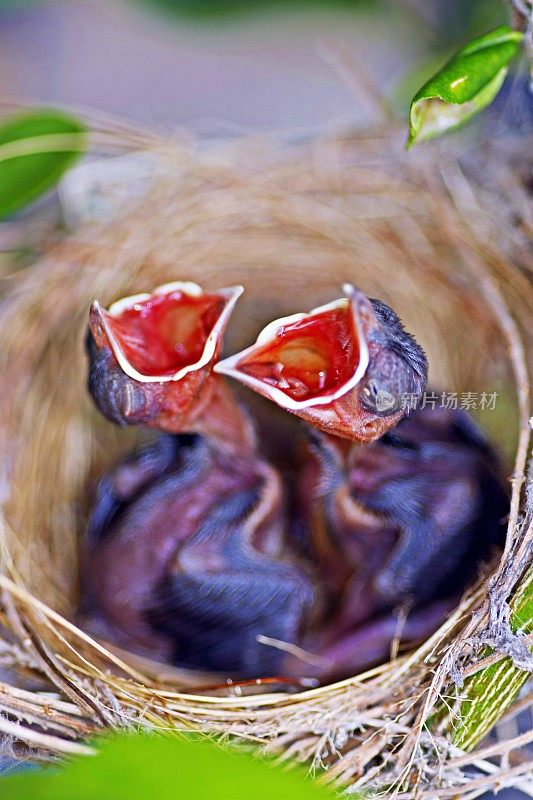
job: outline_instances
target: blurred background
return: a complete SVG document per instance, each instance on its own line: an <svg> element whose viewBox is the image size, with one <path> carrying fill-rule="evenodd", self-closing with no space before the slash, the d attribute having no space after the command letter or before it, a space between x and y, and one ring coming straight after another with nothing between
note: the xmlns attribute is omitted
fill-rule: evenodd
<svg viewBox="0 0 533 800"><path fill-rule="evenodd" d="M117 113L162 129L185 126L201 134L231 135L261 130L279 130L304 135L329 127L367 120L369 109L357 103L323 55L341 39L399 111L406 108L412 92L463 41L509 19L508 5L502 0L324 0L119 0L40 1L36 0L0 0L0 93L1 97L86 107Z"/></svg>

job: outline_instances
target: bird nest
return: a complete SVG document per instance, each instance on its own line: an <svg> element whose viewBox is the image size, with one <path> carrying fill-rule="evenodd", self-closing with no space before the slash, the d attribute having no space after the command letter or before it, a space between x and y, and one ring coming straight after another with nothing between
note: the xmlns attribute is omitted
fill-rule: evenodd
<svg viewBox="0 0 533 800"><path fill-rule="evenodd" d="M326 780L363 789L395 792L398 797L475 797L492 785L522 784L529 768L519 750L532 736L483 740L495 723L525 707L533 618L531 592L532 511L526 500L529 417L528 376L524 337L533 301L526 252L525 191L516 164L484 147L472 157L468 175L448 147L429 145L406 155L398 130L375 130L288 144L258 138L200 148L187 138L171 142L122 126L94 125L94 151L106 157L83 167L92 187L81 200L66 188L62 195L74 229L67 237L50 237L38 262L7 275L0 317L2 348L2 476L0 638L0 729L18 756L45 761L91 750L85 741L108 728L193 730L258 744L266 751L306 762ZM430 640L406 651L393 646L389 662L341 682L295 693L265 684L206 690L197 675L143 659L93 638L74 623L78 600L78 551L97 478L137 441L137 434L118 430L96 413L88 397L83 343L89 305L96 296L104 303L176 279L196 280L209 289L239 283L247 287L225 341L231 353L251 340L266 321L326 302L341 283L349 282L392 305L427 351L431 368L430 385L461 397L498 392L498 407L480 417L507 457L513 497L503 558L483 575ZM121 162L121 180L100 180L100 170Z"/></svg>

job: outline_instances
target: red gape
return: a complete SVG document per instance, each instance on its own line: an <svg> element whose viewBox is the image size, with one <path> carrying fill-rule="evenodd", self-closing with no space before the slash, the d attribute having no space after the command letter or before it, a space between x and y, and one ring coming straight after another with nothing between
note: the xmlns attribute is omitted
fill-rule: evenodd
<svg viewBox="0 0 533 800"><path fill-rule="evenodd" d="M346 305L314 314L281 326L271 342L257 349L254 353L238 362L237 369L280 390L293 399L299 401L329 395L348 381L355 372L359 361L360 351L350 306Z"/></svg>
<svg viewBox="0 0 533 800"><path fill-rule="evenodd" d="M420 395L426 382L427 363L422 350L405 330L396 314L381 302L371 300L353 286L346 284L343 289L347 296L309 312L275 320L260 333L255 344L241 352L215 364L214 371L232 377L288 411L294 413L324 432L358 442L374 441L399 422L406 412L401 403L401 395Z"/></svg>
<svg viewBox="0 0 533 800"><path fill-rule="evenodd" d="M126 308L117 316L108 315L108 325L127 359L138 372L146 376L171 376L181 368L198 362L202 355L209 335L216 324L224 308L225 301L220 295L208 294L190 296L179 289L165 294L155 294Z"/></svg>
<svg viewBox="0 0 533 800"><path fill-rule="evenodd" d="M105 310L95 301L90 309L87 347L90 363L88 386L91 394L100 411L112 421L121 425L142 425L174 433L194 432L210 436L214 445L234 452L251 451L255 442L251 423L236 403L223 380L213 374L213 365L219 355L224 332L235 304L243 289L237 286L205 294L198 285L188 282L178 282L161 286L150 293L123 298Z"/></svg>

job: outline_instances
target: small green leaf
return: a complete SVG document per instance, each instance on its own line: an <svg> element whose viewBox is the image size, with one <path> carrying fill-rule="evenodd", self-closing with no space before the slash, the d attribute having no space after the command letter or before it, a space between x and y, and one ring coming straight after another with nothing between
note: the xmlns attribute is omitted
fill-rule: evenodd
<svg viewBox="0 0 533 800"><path fill-rule="evenodd" d="M507 74L510 62L515 55L523 39L523 34L506 26L502 26L473 40L462 48L431 78L425 83L412 100L410 108L410 128L407 146L430 139L458 126L491 103L499 91Z"/></svg>
<svg viewBox="0 0 533 800"><path fill-rule="evenodd" d="M3 800L20 800L23 796L35 800L96 800L178 800L252 800L271 800L275 798L290 798L294 800L332 800L336 795L307 778L301 769L286 770L274 766L262 759L254 758L252 754L185 737L139 734L114 736L101 742L97 756L85 756L72 761L66 768L25 773L0 779L0 795Z"/></svg>
<svg viewBox="0 0 533 800"><path fill-rule="evenodd" d="M52 187L66 170L79 158L86 148L86 130L83 124L76 118L55 110L38 110L11 117L0 125L0 219L18 210Z"/></svg>

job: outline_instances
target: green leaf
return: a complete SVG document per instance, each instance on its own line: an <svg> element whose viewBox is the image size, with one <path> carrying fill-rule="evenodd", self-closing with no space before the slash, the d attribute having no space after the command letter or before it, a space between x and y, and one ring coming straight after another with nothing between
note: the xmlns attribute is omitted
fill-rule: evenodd
<svg viewBox="0 0 533 800"><path fill-rule="evenodd" d="M36 110L24 114L11 117L0 125L0 219L18 210L52 187L66 170L79 158L86 148L86 130L83 124L76 118L56 110Z"/></svg>
<svg viewBox="0 0 533 800"><path fill-rule="evenodd" d="M508 71L510 62L516 54L523 39L523 34L506 26L502 26L473 40L462 48L431 78L425 83L412 100L410 108L410 128L407 146L436 137L460 125L491 103L499 91Z"/></svg>
<svg viewBox="0 0 533 800"><path fill-rule="evenodd" d="M293 800L333 800L335 794L311 782L300 769L282 769L250 754L188 737L137 734L133 735L116 735L102 742L97 755L79 758L61 770L48 770L41 772L30 772L0 779L0 795L3 800L20 800L23 796L35 800L96 800L178 800L271 800L275 798L289 798Z"/></svg>

